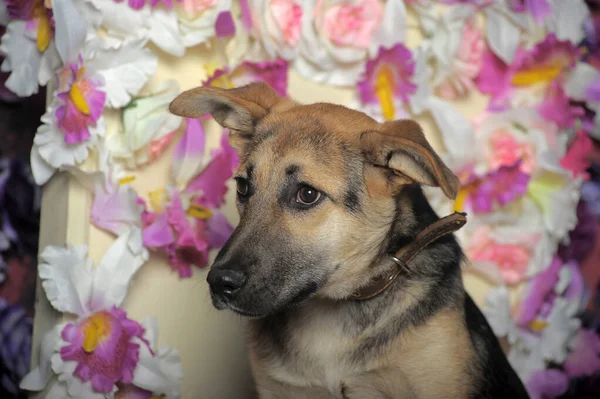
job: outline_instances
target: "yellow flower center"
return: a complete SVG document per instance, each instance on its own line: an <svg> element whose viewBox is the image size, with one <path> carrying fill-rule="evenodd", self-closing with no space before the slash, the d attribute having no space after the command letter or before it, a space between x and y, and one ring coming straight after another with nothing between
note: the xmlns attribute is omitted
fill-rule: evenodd
<svg viewBox="0 0 600 399"><path fill-rule="evenodd" d="M82 346L85 352L90 353L94 352L100 342L109 335L110 331L109 320L107 315L103 313L97 313L86 320L84 328L84 340Z"/></svg>
<svg viewBox="0 0 600 399"><path fill-rule="evenodd" d="M166 192L164 188L163 188L148 193L149 199L151 204L154 211L158 213L162 213L166 199Z"/></svg>
<svg viewBox="0 0 600 399"><path fill-rule="evenodd" d="M40 11L36 12L39 18L38 29L36 42L38 50L42 52L46 50L51 40L51 28L50 21L46 12L42 6Z"/></svg>
<svg viewBox="0 0 600 399"><path fill-rule="evenodd" d="M530 329L534 331L535 332L539 332L541 331L548 326L548 322L539 320L533 320L529 325Z"/></svg>
<svg viewBox="0 0 600 399"><path fill-rule="evenodd" d="M201 219L204 220L209 219L212 215L212 214L211 210L203 206L196 204L190 204L186 214L197 219Z"/></svg>
<svg viewBox="0 0 600 399"><path fill-rule="evenodd" d="M123 185L131 182L135 180L137 178L134 176L127 176L125 177L120 179L118 182L119 185Z"/></svg>
<svg viewBox="0 0 600 399"><path fill-rule="evenodd" d="M90 115L90 109L84 97L80 87L77 81L71 85L71 89L69 93L69 97L76 109L80 112L85 115Z"/></svg>
<svg viewBox="0 0 600 399"><path fill-rule="evenodd" d="M514 86L527 86L534 85L540 83L547 83L552 81L561 73L562 69L562 65L550 65L548 66L543 66L523 71L517 73L512 77L511 82Z"/></svg>
<svg viewBox="0 0 600 399"><path fill-rule="evenodd" d="M377 74L375 85L375 91L380 103L383 115L386 120L393 120L395 115L395 110L393 102L393 94L392 90L393 76L388 66L382 66Z"/></svg>

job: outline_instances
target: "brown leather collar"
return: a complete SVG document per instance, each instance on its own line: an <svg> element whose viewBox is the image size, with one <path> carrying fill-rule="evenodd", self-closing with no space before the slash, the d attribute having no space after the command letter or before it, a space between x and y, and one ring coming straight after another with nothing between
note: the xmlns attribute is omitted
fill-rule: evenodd
<svg viewBox="0 0 600 399"><path fill-rule="evenodd" d="M408 244L400 249L392 258L394 265L393 269L382 275L376 277L367 285L354 292L349 299L352 300L365 300L370 299L378 295L388 288L399 275L403 271L409 271L409 262L421 251L430 244L441 237L455 232L464 226L467 222L466 213L456 212L438 220L424 229Z"/></svg>

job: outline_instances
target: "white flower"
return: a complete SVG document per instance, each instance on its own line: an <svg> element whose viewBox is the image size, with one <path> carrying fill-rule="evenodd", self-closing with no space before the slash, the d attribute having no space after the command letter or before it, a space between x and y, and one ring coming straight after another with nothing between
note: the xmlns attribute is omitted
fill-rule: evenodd
<svg viewBox="0 0 600 399"><path fill-rule="evenodd" d="M405 39L406 31L406 11L403 1L389 1L384 4L378 0L352 0L344 3L333 0L306 0L303 4L302 26L298 57L296 57L294 64L295 69L306 78L322 83L339 86L347 86L356 84L363 70L365 61L369 56L374 57L381 46L388 48Z"/></svg>
<svg viewBox="0 0 600 399"><path fill-rule="evenodd" d="M513 12L505 2L496 2L484 9L486 20L487 40L491 50L507 64L511 64L522 39L522 31L528 27L526 14Z"/></svg>
<svg viewBox="0 0 600 399"><path fill-rule="evenodd" d="M91 43L86 49L85 61L87 66L97 72L105 80L103 89L107 96L106 101L108 107L117 108L123 107L129 103L133 96L137 95L157 69L158 65L158 59L150 50L144 47L145 42L142 38L130 41L116 49L110 49L98 48L99 42Z"/></svg>
<svg viewBox="0 0 600 399"><path fill-rule="evenodd" d="M593 138L600 139L600 99L596 98L589 98L586 94L586 89L590 88L593 81L596 87L600 81L600 72L594 67L587 63L579 62L571 72L565 84L565 93L570 97L578 101L585 101L588 108L595 112L594 123L594 127L590 134Z"/></svg>
<svg viewBox="0 0 600 399"><path fill-rule="evenodd" d="M42 185L47 182L56 170L64 166L77 166L86 160L89 154L90 149L96 144L98 137L104 135L105 131L105 123L102 117L97 121L96 126L90 126L89 129L91 135L89 139L78 143L70 144L66 144L64 133L60 130L56 116L56 110L58 106L58 101L55 101L41 118L42 124L38 129L35 136L30 158L32 171L35 180L38 185Z"/></svg>
<svg viewBox="0 0 600 399"><path fill-rule="evenodd" d="M510 344L514 344L517 337L517 328L512 318L511 313L510 298L509 293L505 286L500 286L492 289L485 298L486 304L481 309L496 336L501 337L507 337Z"/></svg>
<svg viewBox="0 0 600 399"><path fill-rule="evenodd" d="M547 327L542 330L542 353L545 358L560 364L564 362L570 349L572 348L582 321L576 317L578 307L577 303L570 302L560 297L556 299L552 309L546 321L548 323Z"/></svg>
<svg viewBox="0 0 600 399"><path fill-rule="evenodd" d="M280 57L287 60L292 60L296 56L300 39L302 26L303 6L301 1L295 0L249 0L249 7L252 13L253 27L253 36L257 38L257 48L253 49L257 54L264 51L269 59L274 59Z"/></svg>
<svg viewBox="0 0 600 399"><path fill-rule="evenodd" d="M158 143L162 140L169 140L170 134L176 131L182 123L182 118L171 114L168 108L169 104L179 93L178 84L173 80L167 80L152 90L149 95L136 99L123 110L123 132L111 135L108 139L108 144L114 158L121 160L130 168L147 163L159 153L151 153L153 143Z"/></svg>
<svg viewBox="0 0 600 399"><path fill-rule="evenodd" d="M590 17L590 10L584 0L571 0L567 1L559 0L548 0L552 9L552 13L545 19L546 30L550 33L555 33L558 39L571 41L573 45L577 46L585 38L584 25L585 21Z"/></svg>
<svg viewBox="0 0 600 399"><path fill-rule="evenodd" d="M211 38L215 36L215 25L219 13L230 10L231 6L231 0L214 0L210 1L204 0L184 0L175 5L178 18L182 42L185 47L191 47L206 42Z"/></svg>
<svg viewBox="0 0 600 399"><path fill-rule="evenodd" d="M104 48L117 49L130 42L147 41L149 38L149 33L151 28L150 11L150 7L145 7L140 10L136 10L130 7L127 1L116 2L111 0L89 0L91 4L99 10L102 16L102 26L105 34L101 36L102 42L101 46Z"/></svg>

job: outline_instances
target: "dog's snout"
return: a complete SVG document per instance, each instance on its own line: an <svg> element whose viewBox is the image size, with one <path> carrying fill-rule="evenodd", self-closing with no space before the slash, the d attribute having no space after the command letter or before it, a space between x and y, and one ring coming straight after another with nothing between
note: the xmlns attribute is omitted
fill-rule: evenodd
<svg viewBox="0 0 600 399"><path fill-rule="evenodd" d="M213 294L223 299L232 300L237 293L247 282L247 276L243 271L234 269L228 269L214 268L208 273L207 280Z"/></svg>

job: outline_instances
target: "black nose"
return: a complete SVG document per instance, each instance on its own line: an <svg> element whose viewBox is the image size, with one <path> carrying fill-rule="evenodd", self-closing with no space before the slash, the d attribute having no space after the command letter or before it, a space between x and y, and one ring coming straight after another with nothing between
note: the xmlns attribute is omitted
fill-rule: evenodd
<svg viewBox="0 0 600 399"><path fill-rule="evenodd" d="M234 298L236 294L247 282L247 277L245 273L239 270L231 269L212 268L207 277L207 281L213 294L223 299L230 299Z"/></svg>

